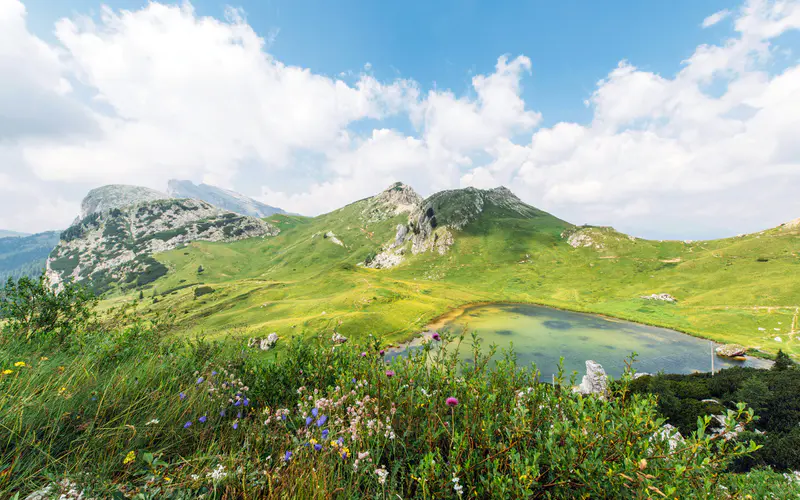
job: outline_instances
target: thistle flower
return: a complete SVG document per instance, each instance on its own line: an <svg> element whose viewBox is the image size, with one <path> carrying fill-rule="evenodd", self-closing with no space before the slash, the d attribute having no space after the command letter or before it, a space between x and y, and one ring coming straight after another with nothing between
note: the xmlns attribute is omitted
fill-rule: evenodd
<svg viewBox="0 0 800 500"><path fill-rule="evenodd" d="M187 421L184 425L183 427L185 428L189 428L192 424L192 421Z"/></svg>
<svg viewBox="0 0 800 500"><path fill-rule="evenodd" d="M394 376L395 374L396 373L392 370L388 370L384 373L386 373L386 376L390 378Z"/></svg>
<svg viewBox="0 0 800 500"><path fill-rule="evenodd" d="M365 352L361 352L360 355L362 357L366 357L367 355L367 353Z"/></svg>
<svg viewBox="0 0 800 500"><path fill-rule="evenodd" d="M432 339L436 341L440 341L441 339L440 335L438 332L434 332L431 337L432 337Z"/></svg>
<svg viewBox="0 0 800 500"><path fill-rule="evenodd" d="M446 400L446 405L452 407L454 407L458 405L459 403L458 399L454 397L448 397Z"/></svg>
<svg viewBox="0 0 800 500"><path fill-rule="evenodd" d="M385 355L385 350L381 349L379 352L381 356Z"/></svg>
<svg viewBox="0 0 800 500"><path fill-rule="evenodd" d="M200 417L199 416L198 421L201 423L205 423L207 419L208 418L204 415Z"/></svg>

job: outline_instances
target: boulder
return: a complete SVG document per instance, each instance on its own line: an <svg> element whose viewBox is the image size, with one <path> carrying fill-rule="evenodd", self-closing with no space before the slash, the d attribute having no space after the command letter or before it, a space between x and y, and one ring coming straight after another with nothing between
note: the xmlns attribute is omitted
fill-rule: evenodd
<svg viewBox="0 0 800 500"><path fill-rule="evenodd" d="M715 351L718 356L723 357L733 357L742 356L747 352L747 348L741 345L735 344L727 344L716 347Z"/></svg>
<svg viewBox="0 0 800 500"><path fill-rule="evenodd" d="M673 303L678 301L674 297L666 293L655 293L648 296L641 296L642 299L651 300L656 300L668 302Z"/></svg>
<svg viewBox="0 0 800 500"><path fill-rule="evenodd" d="M608 385L607 376L602 366L598 363L589 359L585 362L587 373L583 378L581 384L574 391L584 394L594 394L605 395L608 389Z"/></svg>
<svg viewBox="0 0 800 500"><path fill-rule="evenodd" d="M248 348L257 348L264 351L270 350L277 342L279 338L277 334L274 331L265 338L250 338L248 341Z"/></svg>
<svg viewBox="0 0 800 500"><path fill-rule="evenodd" d="M337 332L334 332L334 333L332 337L332 342L341 344L347 342L348 338L344 336Z"/></svg>

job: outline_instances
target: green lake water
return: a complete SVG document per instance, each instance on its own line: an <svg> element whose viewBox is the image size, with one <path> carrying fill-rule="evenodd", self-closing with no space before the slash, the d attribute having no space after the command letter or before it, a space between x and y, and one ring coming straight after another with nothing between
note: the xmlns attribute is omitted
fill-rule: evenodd
<svg viewBox="0 0 800 500"><path fill-rule="evenodd" d="M671 330L592 315L565 311L540 306L516 304L472 305L458 310L432 326L440 332L467 333L458 355L465 360L471 358L470 333L475 331L483 341L482 347L486 351L492 343L498 346L496 358L502 357L502 350L513 347L519 366L527 366L534 362L541 373L542 380L548 380L557 369L559 358L563 356L566 378L575 370L581 375L585 373L585 361L591 359L601 364L610 376L619 377L624 371L624 360L633 352L637 352L637 361L634 366L637 372L691 373L695 371L710 372L712 347L709 341ZM767 367L770 362L749 357L744 362L714 356L714 370L734 366ZM395 354L421 348L423 338L418 338L398 350Z"/></svg>

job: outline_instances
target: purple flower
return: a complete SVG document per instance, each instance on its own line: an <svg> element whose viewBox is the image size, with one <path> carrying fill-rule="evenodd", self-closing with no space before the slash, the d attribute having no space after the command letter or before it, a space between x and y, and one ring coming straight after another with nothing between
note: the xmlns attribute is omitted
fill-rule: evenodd
<svg viewBox="0 0 800 500"><path fill-rule="evenodd" d="M283 458L284 461L287 462L291 459L292 455L292 452L287 450Z"/></svg>
<svg viewBox="0 0 800 500"><path fill-rule="evenodd" d="M238 425L238 421L235 421L232 426L234 430L238 429L239 423Z"/></svg>
<svg viewBox="0 0 800 500"><path fill-rule="evenodd" d="M307 426L311 425L310 424L313 420L313 418L309 416L310 417L306 417L305 424Z"/></svg>
<svg viewBox="0 0 800 500"><path fill-rule="evenodd" d="M387 370L386 372L386 376L390 378L394 376L395 374L396 373L392 370Z"/></svg>
<svg viewBox="0 0 800 500"><path fill-rule="evenodd" d="M207 419L206 415L199 417L198 421L201 423L205 423Z"/></svg>
<svg viewBox="0 0 800 500"><path fill-rule="evenodd" d="M441 338L438 332L434 332L432 335L432 339L436 341L440 341L441 339Z"/></svg>
<svg viewBox="0 0 800 500"><path fill-rule="evenodd" d="M319 412L318 408L314 407L311 412L312 416L316 418L317 417Z"/></svg>
<svg viewBox="0 0 800 500"><path fill-rule="evenodd" d="M318 443L314 445L314 449L317 451L321 451L322 449L322 445Z"/></svg>
<svg viewBox="0 0 800 500"><path fill-rule="evenodd" d="M343 437L340 437L338 440L339 447L340 445L341 447L344 443L344 441Z"/></svg>
<svg viewBox="0 0 800 500"><path fill-rule="evenodd" d="M322 433L322 437L324 441L325 440L328 438L329 430L327 429L323 429L321 435Z"/></svg>
<svg viewBox="0 0 800 500"><path fill-rule="evenodd" d="M362 357L366 357L367 355L367 353L365 352L361 352L360 356Z"/></svg>
<svg viewBox="0 0 800 500"><path fill-rule="evenodd" d="M184 425L183 427L185 428L189 428L192 424L192 421L187 421Z"/></svg>
<svg viewBox="0 0 800 500"><path fill-rule="evenodd" d="M225 417L226 413L226 412L224 409L220 411L220 415L221 417Z"/></svg>
<svg viewBox="0 0 800 500"><path fill-rule="evenodd" d="M326 422L327 420L327 416L325 415L323 415L317 420L316 424L318 427L322 427Z"/></svg>
<svg viewBox="0 0 800 500"><path fill-rule="evenodd" d="M357 382L357 379L355 378L354 378L350 381L354 384L358 383Z"/></svg>
<svg viewBox="0 0 800 500"><path fill-rule="evenodd" d="M186 397L186 396L184 392L180 392L179 395L180 400L183 401Z"/></svg>
<svg viewBox="0 0 800 500"><path fill-rule="evenodd" d="M283 414L282 416L281 414L281 419L285 421L287 419L287 415Z"/></svg>
<svg viewBox="0 0 800 500"><path fill-rule="evenodd" d="M216 376L218 373L219 372L213 371L212 371L211 375L214 376Z"/></svg>
<svg viewBox="0 0 800 500"><path fill-rule="evenodd" d="M243 402L244 406L249 406L249 399L245 398Z"/></svg>
<svg viewBox="0 0 800 500"><path fill-rule="evenodd" d="M385 350L381 349L379 353L380 353L381 356L385 355Z"/></svg>
<svg viewBox="0 0 800 500"><path fill-rule="evenodd" d="M204 380L204 378L203 377L199 377L197 380L196 384L201 384Z"/></svg>
<svg viewBox="0 0 800 500"><path fill-rule="evenodd" d="M446 400L446 405L452 407L454 407L458 405L459 403L458 399L454 397L448 397Z"/></svg>
<svg viewBox="0 0 800 500"><path fill-rule="evenodd" d="M242 402L241 400L237 400L234 404L234 406L241 406Z"/></svg>
<svg viewBox="0 0 800 500"><path fill-rule="evenodd" d="M242 412L240 411L238 412L237 413L237 418L240 418L238 419L242 418Z"/></svg>

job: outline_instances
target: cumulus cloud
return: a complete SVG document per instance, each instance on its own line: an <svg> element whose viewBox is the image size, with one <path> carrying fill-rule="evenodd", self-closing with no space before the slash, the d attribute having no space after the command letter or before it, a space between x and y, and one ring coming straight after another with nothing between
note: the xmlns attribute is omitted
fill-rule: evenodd
<svg viewBox="0 0 800 500"><path fill-rule="evenodd" d="M731 16L734 30L730 39L697 47L676 75L662 75L638 67L647 61L620 61L585 100L594 115L589 123L560 123L541 129L542 114L527 107L522 92L525 79L534 77L535 62L522 55L498 57L493 71L475 76L464 96L447 89L424 90L413 80L380 81L368 73L341 72L346 81L280 62L268 52L277 30L259 37L239 11L231 8L223 19L199 16L188 2L170 6L154 2L134 11L103 9L98 18L61 19L55 26L56 44L46 43L26 29L24 5L18 0L0 0L0 72L7 78L0 90L0 191L0 207L0 227L25 230L67 226L85 188L111 182L135 183L162 189L168 178L181 177L231 187L247 172L260 171L246 187L266 202L299 213L320 214L376 192L394 181L406 181L424 194L452 187L506 185L527 201L570 221L611 224L639 235L688 237L713 236L753 230L796 217L800 202L789 190L800 178L800 144L795 138L800 118L800 64L776 70L771 64L781 34L800 28L800 1L749 0L737 11L718 11L701 22L705 28ZM411 136L388 126L397 117L410 120L414 132ZM38 215L19 206L39 206ZM356 123L378 124L366 129Z"/></svg>

